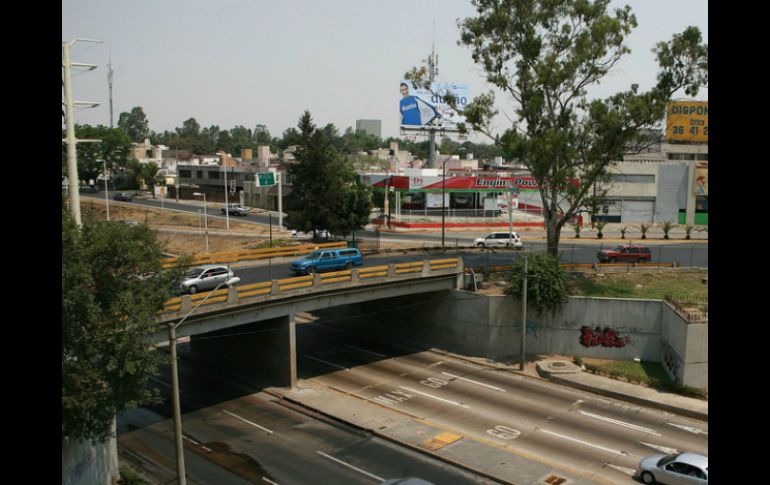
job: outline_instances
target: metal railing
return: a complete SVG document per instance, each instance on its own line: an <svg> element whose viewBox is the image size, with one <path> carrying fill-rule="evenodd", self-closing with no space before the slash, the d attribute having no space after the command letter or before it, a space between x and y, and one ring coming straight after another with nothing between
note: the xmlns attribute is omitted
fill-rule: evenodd
<svg viewBox="0 0 770 485"><path fill-rule="evenodd" d="M236 251L220 252L194 255L189 265L230 263L234 262L293 256L305 254L316 249L333 248L346 248L348 244L344 241L339 242L312 244L306 244L294 246L286 246L278 248L271 248ZM181 258L170 258L163 261L163 268L170 268Z"/></svg>
<svg viewBox="0 0 770 485"><path fill-rule="evenodd" d="M664 295L664 301L666 302L684 319L689 323L704 323L708 322L708 305L707 301L695 301L692 299L688 299L688 301L677 299L670 295Z"/></svg>
<svg viewBox="0 0 770 485"><path fill-rule="evenodd" d="M257 297L268 297L290 296L305 290L315 288L320 290L327 285L338 283L354 283L380 279L385 280L403 275L416 274L430 276L439 271L462 268L460 257L442 259L357 268L347 270L280 279L244 285L226 289L221 289L213 292L177 297L167 300L161 313L174 312L192 309L199 302L207 298L200 306L204 306L219 303L238 303L242 300Z"/></svg>

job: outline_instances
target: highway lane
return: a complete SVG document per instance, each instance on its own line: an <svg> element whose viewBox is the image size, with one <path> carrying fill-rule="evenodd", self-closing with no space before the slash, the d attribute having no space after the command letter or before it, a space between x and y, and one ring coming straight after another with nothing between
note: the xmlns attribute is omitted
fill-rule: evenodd
<svg viewBox="0 0 770 485"><path fill-rule="evenodd" d="M299 411L287 403L269 394L257 391L271 384L260 376L251 374L247 383L230 378L213 366L200 364L188 344L181 344L180 349L180 381L186 465L190 483L273 483L286 484L331 483L370 484L397 477L417 476L435 483L479 484L493 482L326 418ZM174 477L175 460L169 399L170 379L167 366L163 366L161 375L153 381L167 400L162 405L130 411L119 416L118 431L121 454L164 483Z"/></svg>
<svg viewBox="0 0 770 485"><path fill-rule="evenodd" d="M608 399L426 352L407 354L382 344L354 340L350 344L333 330L331 339L325 327L312 326L313 336L297 342L315 342L311 348L303 346L299 361L300 376L359 397L365 401L405 412L455 432L492 442L516 454L535 458L558 469L586 476L599 476L617 483L634 483L629 477L642 457L662 451L685 450L708 454L708 427L707 423Z"/></svg>
<svg viewBox="0 0 770 485"><path fill-rule="evenodd" d="M651 240L649 246L652 253L652 262L678 262L681 266L692 267L708 267L708 246L701 242L685 243L659 243L659 240ZM565 263L596 263L596 254L600 249L615 246L617 242L606 242L591 238L585 238L585 242L576 243L563 241L560 245L561 260ZM429 233L404 233L378 232L367 230L360 230L356 232L356 239L385 243L389 241L412 241L417 247L427 244L434 246L441 241L440 231ZM470 264L474 266L510 264L511 259L522 256L512 250L494 249L466 251L462 253L468 255ZM448 232L445 237L447 252L457 252L459 246L466 246L471 244L475 238L489 233L491 231L469 231L467 232ZM541 230L536 233L522 232L525 248L536 252L545 250L547 244L541 238L543 234ZM162 202L166 209L186 212L197 215L202 207L183 203L177 204L171 199L167 199ZM231 220L262 225L269 225L269 216L264 213L255 213L243 217L231 216ZM136 199L131 203L151 207L161 207L161 199ZM219 208L208 208L207 213L209 217L225 218ZM100 198L98 194L80 194L84 198ZM645 241L629 238L628 242L645 243ZM277 227L277 217L273 216L272 224Z"/></svg>

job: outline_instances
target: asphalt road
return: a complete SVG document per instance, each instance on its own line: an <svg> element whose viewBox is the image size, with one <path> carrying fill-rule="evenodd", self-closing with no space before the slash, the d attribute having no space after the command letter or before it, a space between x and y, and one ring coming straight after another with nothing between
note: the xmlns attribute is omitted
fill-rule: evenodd
<svg viewBox="0 0 770 485"><path fill-rule="evenodd" d="M257 392L268 384L257 375L240 375L241 381L226 377L213 366L196 362L187 345L180 345L180 382L186 469L189 483L216 484L272 483L285 484L333 483L346 484L370 484L393 478L417 476L435 483L482 484L492 482L442 462L398 446L380 438L321 416L308 415L307 411L300 412L291 405L266 393ZM118 443L121 456L161 483L169 483L175 476L175 454L170 404L170 379L167 366L154 382L166 400L164 404L151 408L141 408L125 413L118 418Z"/></svg>

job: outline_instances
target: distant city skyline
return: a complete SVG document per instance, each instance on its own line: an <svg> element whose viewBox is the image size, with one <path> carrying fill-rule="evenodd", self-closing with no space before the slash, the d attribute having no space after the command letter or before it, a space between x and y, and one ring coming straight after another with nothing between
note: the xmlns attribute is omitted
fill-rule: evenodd
<svg viewBox="0 0 770 485"><path fill-rule="evenodd" d="M247 0L182 0L118 2L113 0L62 0L62 42L68 42L77 37L103 40L102 44L76 43L71 53L74 62L98 64L96 71L73 71L73 95L76 100L100 102L100 107L76 109L75 123L110 126L108 64L112 60L113 78L114 125L121 114L139 105L147 115L151 131L173 130L192 117L203 127L216 125L225 130L241 125L252 130L258 123L266 126L272 136L279 137L287 129L295 126L306 108L318 126L332 123L342 132L349 127L355 130L357 119L382 120L382 137L400 137L399 82L410 68L422 65L434 45L439 61L438 81L469 84L471 97L492 90L479 67L473 63L469 48L458 46L459 32L456 21L476 14L469 0L435 0L422 2L362 0L255 2ZM697 25L708 42L708 4L698 0L630 0L625 2L613 0L610 8L630 4L640 25L626 39L633 52L624 58L599 86L592 87L590 94L602 98L637 83L642 90L654 85L657 67L651 50L656 42L666 41L689 25ZM507 96L496 91L498 115L493 131L501 134L509 125L513 107ZM703 89L695 99L708 100L708 89ZM475 136L470 141L489 142L485 137Z"/></svg>

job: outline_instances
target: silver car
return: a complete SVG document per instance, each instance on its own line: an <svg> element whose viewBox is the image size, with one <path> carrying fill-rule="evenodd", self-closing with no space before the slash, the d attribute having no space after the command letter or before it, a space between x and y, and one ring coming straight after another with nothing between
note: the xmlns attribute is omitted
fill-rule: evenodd
<svg viewBox="0 0 770 485"><path fill-rule="evenodd" d="M670 455L656 454L640 460L636 476L646 484L660 483L668 485L708 485L708 457L695 453L686 452Z"/></svg>
<svg viewBox="0 0 770 485"><path fill-rule="evenodd" d="M188 272L185 279L182 283L182 291L194 294L202 290L210 290L215 288L222 283L226 282L234 277L234 273L228 266L212 264L213 265L205 265L193 268Z"/></svg>
<svg viewBox="0 0 770 485"><path fill-rule="evenodd" d="M519 250L523 249L523 244L520 237L517 233L513 232L509 234L508 232L493 232L486 236L475 239L473 243L474 246L483 247L512 247Z"/></svg>

